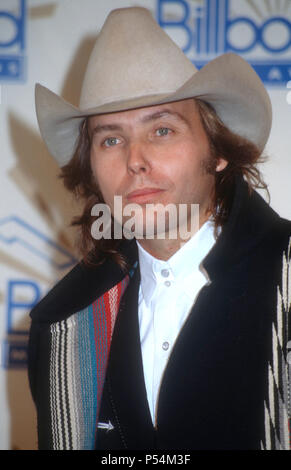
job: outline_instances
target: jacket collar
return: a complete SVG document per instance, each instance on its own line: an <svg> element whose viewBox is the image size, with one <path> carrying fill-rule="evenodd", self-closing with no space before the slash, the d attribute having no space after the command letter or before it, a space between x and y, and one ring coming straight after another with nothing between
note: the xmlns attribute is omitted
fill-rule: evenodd
<svg viewBox="0 0 291 470"><path fill-rule="evenodd" d="M256 191L250 191L248 185L242 177L237 177L235 184L233 202L229 217L221 232L216 243L205 258L203 262L203 266L207 273L210 280L211 281L224 274L255 248L274 225L278 221L279 217Z"/></svg>

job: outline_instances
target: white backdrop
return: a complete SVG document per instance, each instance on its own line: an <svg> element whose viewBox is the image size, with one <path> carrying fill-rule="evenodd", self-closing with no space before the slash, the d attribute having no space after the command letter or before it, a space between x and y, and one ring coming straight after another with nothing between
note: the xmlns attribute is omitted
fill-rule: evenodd
<svg viewBox="0 0 291 470"><path fill-rule="evenodd" d="M291 117L291 0L127 0L0 0L0 137L1 141L0 206L0 407L0 449L36 449L35 413L28 386L26 367L26 347L29 318L28 314L32 306L59 279L76 263L73 241L73 233L69 225L72 216L78 209L57 179L58 168L48 153L39 135L34 108L34 85L39 81L77 106L83 73L96 36L110 10L119 7L138 5L150 8L155 17L198 67L216 55L229 50L236 50L254 65L265 82L271 97L274 113L273 128L266 150L270 160L263 165L263 173L271 194L271 206L284 217L291 218L290 149Z"/></svg>

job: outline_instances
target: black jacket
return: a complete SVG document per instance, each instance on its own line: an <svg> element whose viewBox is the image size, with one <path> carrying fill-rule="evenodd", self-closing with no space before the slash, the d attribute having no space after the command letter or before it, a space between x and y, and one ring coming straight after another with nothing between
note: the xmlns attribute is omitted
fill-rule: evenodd
<svg viewBox="0 0 291 470"><path fill-rule="evenodd" d="M96 447L100 449L238 449L289 448L288 424L290 408L288 349L291 288L290 247L291 223L279 217L256 192L249 194L246 183L238 179L230 216L216 243L202 263L210 281L200 292L190 314L177 339L164 374L159 395L157 411L157 429L153 427L148 407L144 382L139 334L137 305L140 276L136 268L122 299L113 334L98 422L111 424L111 430L97 428ZM40 448L63 448L54 444L51 435L52 422L49 393L51 385L50 373L51 337L48 328L76 315L125 276L116 264L108 260L103 266L93 269L78 265L33 309L29 354L29 374L32 393L37 407ZM135 241L124 243L123 250L132 266L138 258Z"/></svg>

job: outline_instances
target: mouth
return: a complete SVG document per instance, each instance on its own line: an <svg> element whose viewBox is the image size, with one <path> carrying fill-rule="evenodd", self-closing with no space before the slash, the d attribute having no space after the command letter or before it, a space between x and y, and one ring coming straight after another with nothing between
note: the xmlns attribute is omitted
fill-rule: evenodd
<svg viewBox="0 0 291 470"><path fill-rule="evenodd" d="M154 199L159 194L165 190L158 188L141 188L141 189L130 192L126 197L127 201L131 203L142 203L149 202Z"/></svg>

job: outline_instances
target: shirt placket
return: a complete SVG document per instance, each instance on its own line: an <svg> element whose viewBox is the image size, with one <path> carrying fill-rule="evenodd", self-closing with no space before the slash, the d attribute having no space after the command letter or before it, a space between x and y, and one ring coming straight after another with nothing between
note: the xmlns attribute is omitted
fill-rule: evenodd
<svg viewBox="0 0 291 470"><path fill-rule="evenodd" d="M171 307L173 303L173 286L174 278L169 268L161 268L157 274L157 286L152 300L153 316L154 344L153 384L152 391L152 399L154 415L154 423L156 426L156 420L158 395L163 373L167 364L171 348Z"/></svg>

